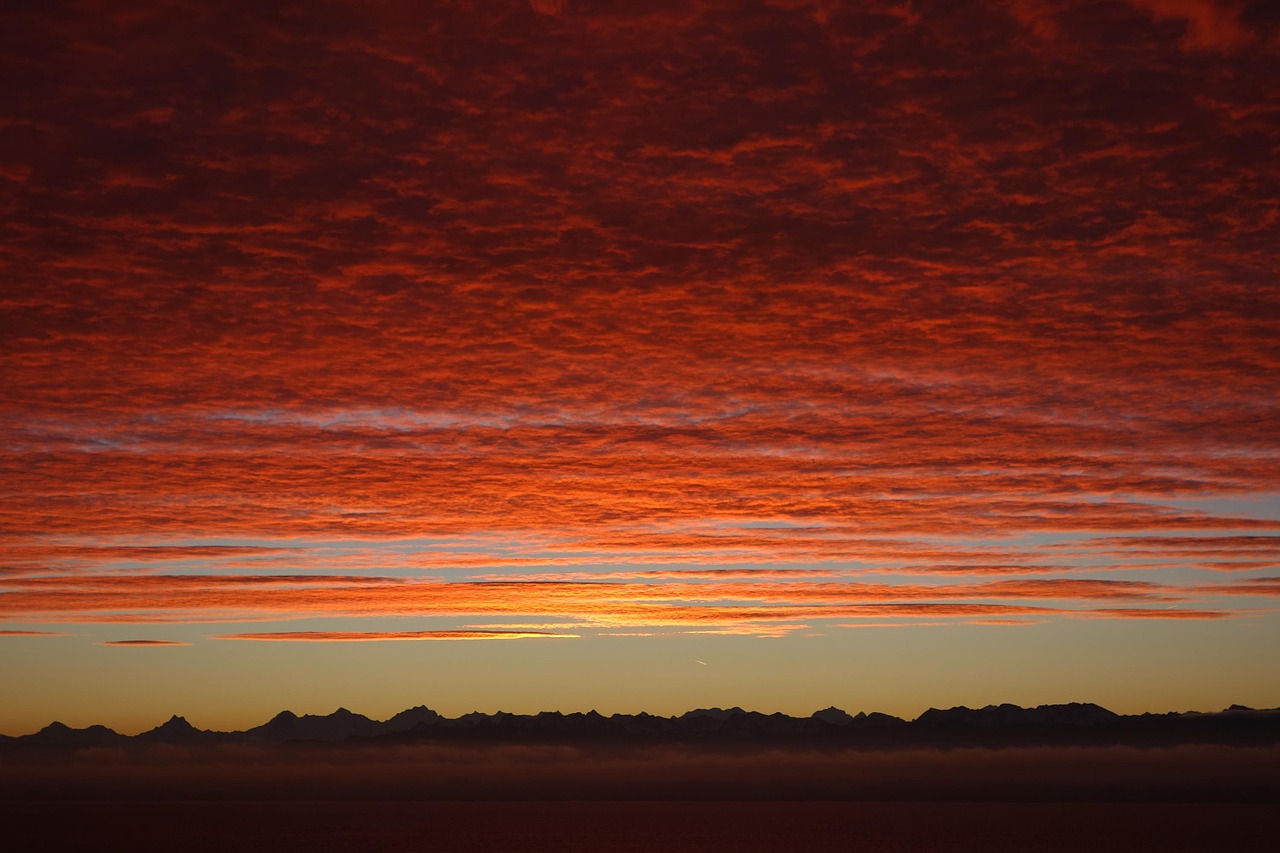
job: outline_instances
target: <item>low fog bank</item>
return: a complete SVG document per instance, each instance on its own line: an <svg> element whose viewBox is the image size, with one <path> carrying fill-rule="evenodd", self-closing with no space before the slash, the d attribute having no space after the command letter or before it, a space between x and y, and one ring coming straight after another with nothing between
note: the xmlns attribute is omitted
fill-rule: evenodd
<svg viewBox="0 0 1280 853"><path fill-rule="evenodd" d="M58 756L7 755L0 766L0 795L12 799L124 799L611 800L634 799L769 800L905 800L1091 802L1280 802L1280 747L1179 746L1158 748L1102 747L971 748L879 751L650 746L621 748L513 745L235 745L195 746L156 745L132 749L88 748Z"/></svg>

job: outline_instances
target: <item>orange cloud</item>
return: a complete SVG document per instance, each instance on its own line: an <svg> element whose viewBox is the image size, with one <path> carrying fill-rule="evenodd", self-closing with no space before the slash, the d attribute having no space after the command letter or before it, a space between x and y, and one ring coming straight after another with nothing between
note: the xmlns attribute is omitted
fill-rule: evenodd
<svg viewBox="0 0 1280 853"><path fill-rule="evenodd" d="M1194 591L1199 594L1238 596L1271 596L1280 595L1280 577L1257 577L1259 578L1242 579L1226 584L1216 584L1197 587Z"/></svg>
<svg viewBox="0 0 1280 853"><path fill-rule="evenodd" d="M1111 608L1086 611L1081 611L1078 615L1093 617L1116 618L1165 619L1174 620L1211 620L1232 618L1240 614L1229 611L1217 610L1171 609Z"/></svg>
<svg viewBox="0 0 1280 853"><path fill-rule="evenodd" d="M727 612L732 601L782 607L862 605L877 602L905 602L966 599L1025 600L1181 600L1179 589L1148 582L1081 579L1002 580L977 583L925 585L809 581L670 583L568 582L443 582L402 578L329 576L169 576L165 575L56 576L14 579L0 604L0 615L8 617L104 614L117 617L125 613L201 613L377 615L514 613L606 618L628 610L658 613L693 601Z"/></svg>
<svg viewBox="0 0 1280 853"><path fill-rule="evenodd" d="M839 577L850 575L848 571L820 569L690 569L672 570L592 571L542 573L496 574L474 575L472 579L484 581L509 581L532 582L561 581L637 580L665 580L736 579L771 580L793 578Z"/></svg>
<svg viewBox="0 0 1280 853"><path fill-rule="evenodd" d="M105 575L55 575L12 579L0 605L0 618L112 624L263 621L312 617L508 617L506 622L415 632L284 632L289 637L371 639L505 638L514 634L560 635L558 629L579 630L671 627L710 632L780 636L821 619L916 617L974 617L999 619L1056 615L1127 618L1226 618L1235 611L1196 609L1198 600L1222 594L1275 594L1264 579L1251 585L1182 588L1146 581L1079 578L1026 578L926 584L832 581L823 576L793 580L785 574L766 573L760 578L722 580L716 573L706 577L616 578L604 581L444 581L397 577L318 575L277 576L117 574Z"/></svg>
<svg viewBox="0 0 1280 853"><path fill-rule="evenodd" d="M442 631L382 632L349 632L327 631L245 633L217 636L212 639L225 640L330 642L428 640L502 640L544 638L576 638L580 635L537 631L490 631L470 630Z"/></svg>
<svg viewBox="0 0 1280 853"><path fill-rule="evenodd" d="M1076 542L1042 546L1047 548L1064 549L1104 549L1107 553L1120 554L1136 551L1141 554L1156 553L1179 555L1200 555L1207 551L1226 554L1265 555L1280 555L1280 535L1246 535L1218 536L1212 535L1182 536L1151 535L1147 536L1132 536L1098 537Z"/></svg>
<svg viewBox="0 0 1280 853"><path fill-rule="evenodd" d="M0 630L0 637L64 637L73 635L60 632L52 632L33 630L4 629L6 630Z"/></svg>
<svg viewBox="0 0 1280 853"><path fill-rule="evenodd" d="M1246 571L1273 568L1280 564L1280 536L1264 535L1211 535L1183 536L1152 535L1097 537L1074 542L1044 545L1043 549L1060 552L1073 552L1088 559L1115 559L1117 568L1149 568L1157 569L1181 566L1217 571ZM1160 562L1131 562L1146 557L1163 558Z"/></svg>
<svg viewBox="0 0 1280 853"><path fill-rule="evenodd" d="M1013 618L991 618L989 619L982 619L972 620L965 624L992 626L1004 626L1011 627L1044 624L1044 620L1023 619Z"/></svg>

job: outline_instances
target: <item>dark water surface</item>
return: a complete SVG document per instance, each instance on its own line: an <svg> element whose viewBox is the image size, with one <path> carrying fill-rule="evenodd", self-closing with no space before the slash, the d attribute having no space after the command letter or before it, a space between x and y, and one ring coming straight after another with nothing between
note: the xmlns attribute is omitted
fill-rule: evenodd
<svg viewBox="0 0 1280 853"><path fill-rule="evenodd" d="M546 853L669 851L673 853L840 851L844 853L923 853L971 851L1090 851L1096 853L1147 851L1274 851L1280 849L1280 810L1275 804L1174 803L957 803L634 801L593 802L223 801L9 801L2 806L4 849L16 851L356 851L456 853L499 851Z"/></svg>

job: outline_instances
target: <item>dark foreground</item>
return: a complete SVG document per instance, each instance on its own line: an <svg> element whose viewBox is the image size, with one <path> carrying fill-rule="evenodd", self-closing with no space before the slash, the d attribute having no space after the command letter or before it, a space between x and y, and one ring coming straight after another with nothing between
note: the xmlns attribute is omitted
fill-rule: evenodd
<svg viewBox="0 0 1280 853"><path fill-rule="evenodd" d="M1280 747L1066 747L930 749L875 751L717 746L586 747L476 744L472 746L417 744L154 745L48 752L23 750L0 757L0 851L241 851L479 852L631 853L823 853L915 853L1207 851L1237 853L1280 850Z"/></svg>
<svg viewBox="0 0 1280 853"><path fill-rule="evenodd" d="M1036 803L613 801L602 802L456 801L9 801L0 809L8 850L91 851L361 851L441 853L651 851L666 853L779 853L783 851L881 853L1090 851L1094 853L1149 851L1274 851L1280 831L1275 804L1179 803Z"/></svg>

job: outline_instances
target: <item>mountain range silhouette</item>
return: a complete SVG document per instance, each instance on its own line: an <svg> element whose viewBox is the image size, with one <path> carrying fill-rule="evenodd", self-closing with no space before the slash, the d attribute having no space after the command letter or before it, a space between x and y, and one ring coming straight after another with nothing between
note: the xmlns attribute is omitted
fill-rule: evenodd
<svg viewBox="0 0 1280 853"><path fill-rule="evenodd" d="M1092 703L1067 703L1024 708L1013 704L930 709L911 721L881 713L850 714L833 706L804 717L746 711L739 707L696 709L677 716L546 711L531 715L474 712L450 719L424 706L411 707L381 722L341 707L328 715L298 715L286 709L261 725L242 731L222 732L197 729L180 715L133 737L100 725L77 729L55 721L36 733L17 737L0 736L0 750L62 750L156 744L191 745L240 743L281 744L392 744L420 742L581 743L722 743L784 746L789 744L882 748L976 746L1097 745L1163 746L1181 744L1261 745L1280 742L1280 709L1257 710L1236 704L1220 712L1120 715Z"/></svg>

